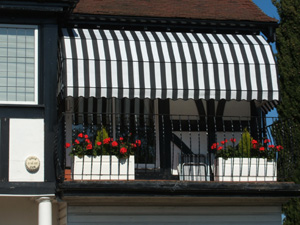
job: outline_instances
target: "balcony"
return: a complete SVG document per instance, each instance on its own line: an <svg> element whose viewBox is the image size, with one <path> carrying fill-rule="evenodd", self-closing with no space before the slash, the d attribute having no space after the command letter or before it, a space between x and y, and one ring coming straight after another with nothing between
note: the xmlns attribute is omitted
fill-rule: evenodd
<svg viewBox="0 0 300 225"><path fill-rule="evenodd" d="M296 138L297 128L291 121L281 121L277 118L245 117L213 117L180 115L144 114L140 115L132 114L84 114L66 113L62 118L58 131L56 147L57 177L62 182L84 182L88 181L101 182L114 180L125 181L139 180L148 181L159 181L167 180L172 181L199 182L284 182L295 176L294 169L297 164ZM123 153L125 147L127 154Z"/></svg>

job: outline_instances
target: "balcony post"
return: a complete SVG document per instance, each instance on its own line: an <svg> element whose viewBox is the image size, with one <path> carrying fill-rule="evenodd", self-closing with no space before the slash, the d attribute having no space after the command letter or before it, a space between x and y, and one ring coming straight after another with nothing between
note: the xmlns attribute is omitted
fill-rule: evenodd
<svg viewBox="0 0 300 225"><path fill-rule="evenodd" d="M52 225L52 207L51 198L49 197L41 197L37 199L38 204L39 202L38 209L38 225Z"/></svg>

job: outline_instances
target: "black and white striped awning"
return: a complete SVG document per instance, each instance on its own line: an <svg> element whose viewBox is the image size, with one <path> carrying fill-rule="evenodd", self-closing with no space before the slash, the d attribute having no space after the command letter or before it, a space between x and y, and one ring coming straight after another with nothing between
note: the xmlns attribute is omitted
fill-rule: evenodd
<svg viewBox="0 0 300 225"><path fill-rule="evenodd" d="M182 33L114 30L82 29L62 29L62 34L63 83L64 95L76 97L99 97L167 99L210 99L274 101L279 100L278 76L275 61L270 46L261 35L209 34L203 33Z"/></svg>

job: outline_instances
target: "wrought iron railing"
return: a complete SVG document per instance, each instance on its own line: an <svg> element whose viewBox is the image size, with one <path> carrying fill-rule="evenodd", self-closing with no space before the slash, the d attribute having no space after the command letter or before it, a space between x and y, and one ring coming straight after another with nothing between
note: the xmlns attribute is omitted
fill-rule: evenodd
<svg viewBox="0 0 300 225"><path fill-rule="evenodd" d="M58 144L56 155L60 164L57 168L61 168L63 172L65 181L73 181L92 180L96 181L107 180L130 180L145 179L158 180L165 179L189 181L287 181L295 176L295 169L298 165L299 151L297 147L299 128L290 121L281 121L276 118L246 117L214 117L178 115L165 115L153 114L149 115L119 114L82 114L66 113L59 127Z"/></svg>

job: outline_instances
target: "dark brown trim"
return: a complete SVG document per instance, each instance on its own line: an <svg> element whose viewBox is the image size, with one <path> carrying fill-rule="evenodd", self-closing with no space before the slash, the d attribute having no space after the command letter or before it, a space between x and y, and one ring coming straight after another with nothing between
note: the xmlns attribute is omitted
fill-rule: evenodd
<svg viewBox="0 0 300 225"><path fill-rule="evenodd" d="M3 181L8 181L8 177L9 161L9 119L7 118L1 118L0 131L0 180Z"/></svg>

